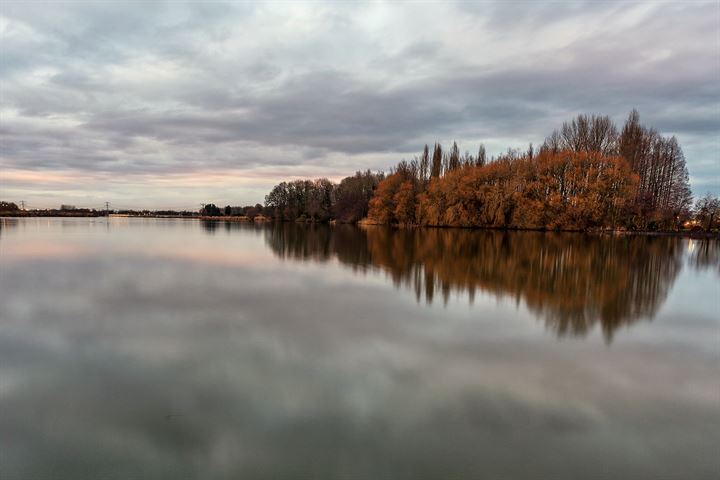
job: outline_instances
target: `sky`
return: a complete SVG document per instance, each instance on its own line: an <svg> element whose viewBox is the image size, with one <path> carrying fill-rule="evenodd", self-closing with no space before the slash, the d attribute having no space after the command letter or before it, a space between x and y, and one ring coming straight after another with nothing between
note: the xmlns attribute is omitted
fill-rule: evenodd
<svg viewBox="0 0 720 480"><path fill-rule="evenodd" d="M271 186L286 179L327 177L336 181L361 169L386 170L399 161L419 154L425 144L458 142L461 151L475 153L482 142L490 155L540 142L564 121L584 112L608 115L620 125L633 107L639 110L642 122L678 139L684 151L694 194L720 193L720 1L619 2L346 2L196 3L139 1L48 3L4 0L0 5L0 200L24 202L31 208L58 207L61 203L100 209L107 200L113 208L147 208L198 209L201 203L240 205L261 203Z"/></svg>

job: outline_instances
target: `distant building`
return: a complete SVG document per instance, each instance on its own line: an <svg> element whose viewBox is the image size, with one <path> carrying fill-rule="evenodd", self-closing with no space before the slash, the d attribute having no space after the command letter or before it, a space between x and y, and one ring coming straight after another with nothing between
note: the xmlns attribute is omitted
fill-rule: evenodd
<svg viewBox="0 0 720 480"><path fill-rule="evenodd" d="M76 206L63 204L63 205L60 206L60 210L64 211L75 210L76 210Z"/></svg>

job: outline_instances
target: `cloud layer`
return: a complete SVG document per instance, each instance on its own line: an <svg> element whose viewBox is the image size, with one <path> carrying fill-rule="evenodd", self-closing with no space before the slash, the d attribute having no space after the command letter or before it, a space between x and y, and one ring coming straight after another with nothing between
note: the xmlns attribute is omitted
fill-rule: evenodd
<svg viewBox="0 0 720 480"><path fill-rule="evenodd" d="M644 121L667 134L676 134L684 147L695 192L719 191L720 78L719 51L720 7L714 2L672 3L587 2L532 4L308 4L269 3L256 5L152 3L147 5L92 3L8 3L0 9L0 50L2 198L27 201L32 206L52 206L62 201L98 206L107 198L118 207L195 208L198 202L256 203L273 183L291 176L343 176L361 168L383 168L419 152L425 143L458 141L462 150L475 151L483 141L493 153L539 141L565 119L583 112L607 113L620 122L631 108L639 108Z"/></svg>

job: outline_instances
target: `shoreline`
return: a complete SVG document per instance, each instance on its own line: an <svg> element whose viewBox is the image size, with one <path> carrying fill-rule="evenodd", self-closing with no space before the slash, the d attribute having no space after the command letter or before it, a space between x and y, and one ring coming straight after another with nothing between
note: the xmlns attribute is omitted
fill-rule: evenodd
<svg viewBox="0 0 720 480"><path fill-rule="evenodd" d="M516 232L570 233L593 235L620 236L634 236L665 237L669 236L693 238L715 238L720 240L720 232L690 231L641 231L602 229L578 230L580 229L558 229L524 228L490 227L476 226L471 227L457 226L446 226L388 225L357 222L353 225L364 228L383 228L406 229L451 229L472 230Z"/></svg>
<svg viewBox="0 0 720 480"><path fill-rule="evenodd" d="M196 220L218 222L258 224L279 223L316 225L321 224L326 224L330 226L339 225L352 225L362 228L370 227L400 229L452 229L518 232L577 233L592 235L665 237L669 236L704 239L713 238L720 240L720 232L692 231L637 231L602 229L578 230L563 230L532 228L515 228L475 226L471 227L455 226L442 226L390 225L371 223L362 220L354 223L345 223L333 221L327 222L295 221L280 221L267 217L253 219L243 216L213 216L157 215L141 215L109 214L109 218L146 218ZM0 218L105 218L106 215L79 214L73 215L23 215L1 214Z"/></svg>

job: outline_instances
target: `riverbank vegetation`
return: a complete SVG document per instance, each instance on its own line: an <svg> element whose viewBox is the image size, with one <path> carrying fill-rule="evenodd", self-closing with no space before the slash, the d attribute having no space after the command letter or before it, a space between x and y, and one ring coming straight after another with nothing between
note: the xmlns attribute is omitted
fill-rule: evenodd
<svg viewBox="0 0 720 480"><path fill-rule="evenodd" d="M266 197L265 201L266 213L274 218L287 221L301 220L324 221L334 219L344 223L354 223L366 217L369 211L369 203L384 178L382 173L373 173L369 170L364 172L359 171L353 176L344 178L338 185L327 179L307 180L298 180L277 184Z"/></svg>
<svg viewBox="0 0 720 480"><path fill-rule="evenodd" d="M372 224L573 230L606 229L649 230L710 229L717 228L720 200L709 195L698 201L694 207L684 155L675 137L664 137L655 130L641 124L638 112L633 110L622 128L618 129L608 116L581 115L554 131L536 151L531 144L526 151L508 150L505 154L488 159L484 147L480 146L477 155L461 154L456 143L446 152L439 143L431 149L426 145L420 157L409 161L403 160L386 175L382 173L359 172L336 185L326 179L284 182L274 187L266 197L264 214L282 220L355 222L363 219Z"/></svg>

